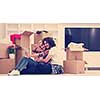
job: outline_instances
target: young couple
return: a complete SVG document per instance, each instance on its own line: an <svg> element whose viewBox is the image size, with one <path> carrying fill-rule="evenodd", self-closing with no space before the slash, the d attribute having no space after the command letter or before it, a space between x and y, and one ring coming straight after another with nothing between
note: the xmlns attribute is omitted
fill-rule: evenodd
<svg viewBox="0 0 100 100"><path fill-rule="evenodd" d="M63 67L60 65L58 60L59 56L57 53L57 50L56 45L53 39L54 38L48 37L44 38L41 42L38 43L40 44L35 45L32 51L33 51L32 55L31 56L23 57L18 63L15 68L16 69L14 69L7 74L9 75L16 75L31 74L61 74L65 71L63 71ZM35 59L32 59L33 58Z"/></svg>

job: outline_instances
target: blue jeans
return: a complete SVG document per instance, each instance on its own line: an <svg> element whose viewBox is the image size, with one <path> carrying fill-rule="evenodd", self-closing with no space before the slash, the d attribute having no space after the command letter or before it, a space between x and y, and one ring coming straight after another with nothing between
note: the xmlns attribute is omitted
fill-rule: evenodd
<svg viewBox="0 0 100 100"><path fill-rule="evenodd" d="M28 65L32 64L33 67L36 67L37 66L37 62L36 62L30 58L22 57L16 66L15 70L16 69L20 71L25 70L23 69L27 69Z"/></svg>
<svg viewBox="0 0 100 100"><path fill-rule="evenodd" d="M16 66L15 70L16 69L20 71L22 71L22 70L27 68L28 60L27 59L29 58L23 57L23 59L22 57Z"/></svg>
<svg viewBox="0 0 100 100"><path fill-rule="evenodd" d="M51 64L47 63L43 63L37 62L33 60L30 58L23 57L18 63L16 66L16 69L20 71L20 74L51 74L52 73L52 69Z"/></svg>

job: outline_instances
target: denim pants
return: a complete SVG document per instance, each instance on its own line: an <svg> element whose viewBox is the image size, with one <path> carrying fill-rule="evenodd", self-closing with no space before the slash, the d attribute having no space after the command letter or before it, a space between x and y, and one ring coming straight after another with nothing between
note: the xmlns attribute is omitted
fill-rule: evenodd
<svg viewBox="0 0 100 100"><path fill-rule="evenodd" d="M30 58L23 57L22 59L21 57L21 59L16 66L16 69L20 71L20 74L51 74L52 72L51 64L45 63L40 63L35 61Z"/></svg>
<svg viewBox="0 0 100 100"><path fill-rule="evenodd" d="M15 70L16 69L20 71L22 71L22 70L27 68L28 60L28 58L24 57L22 57L16 66Z"/></svg>
<svg viewBox="0 0 100 100"><path fill-rule="evenodd" d="M25 68L21 71L20 72L21 76L23 74L51 74L52 73L52 69L50 64L38 62L35 61L30 58L29 57L28 62L26 70Z"/></svg>
<svg viewBox="0 0 100 100"><path fill-rule="evenodd" d="M30 58L23 57L22 59L21 57L21 59L16 66L16 68L14 69L20 70L18 71L23 72L25 69L27 73L35 73L36 68L37 70L38 63Z"/></svg>

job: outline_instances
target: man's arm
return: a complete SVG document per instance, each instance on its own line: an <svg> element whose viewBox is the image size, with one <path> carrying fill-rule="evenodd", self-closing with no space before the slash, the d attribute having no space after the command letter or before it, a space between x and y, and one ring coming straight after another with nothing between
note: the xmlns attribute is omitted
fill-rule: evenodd
<svg viewBox="0 0 100 100"><path fill-rule="evenodd" d="M47 56L44 60L43 57L40 57L39 62L43 62L47 63L48 62L52 59L52 55L47 55Z"/></svg>

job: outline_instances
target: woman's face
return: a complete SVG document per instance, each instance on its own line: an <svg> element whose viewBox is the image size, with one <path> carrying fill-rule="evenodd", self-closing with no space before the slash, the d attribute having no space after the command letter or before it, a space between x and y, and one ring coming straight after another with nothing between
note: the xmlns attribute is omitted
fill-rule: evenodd
<svg viewBox="0 0 100 100"><path fill-rule="evenodd" d="M44 45L46 49L49 49L50 48L49 43L48 44L45 40L44 42Z"/></svg>
<svg viewBox="0 0 100 100"><path fill-rule="evenodd" d="M46 49L44 45L42 45L40 46L43 51Z"/></svg>

